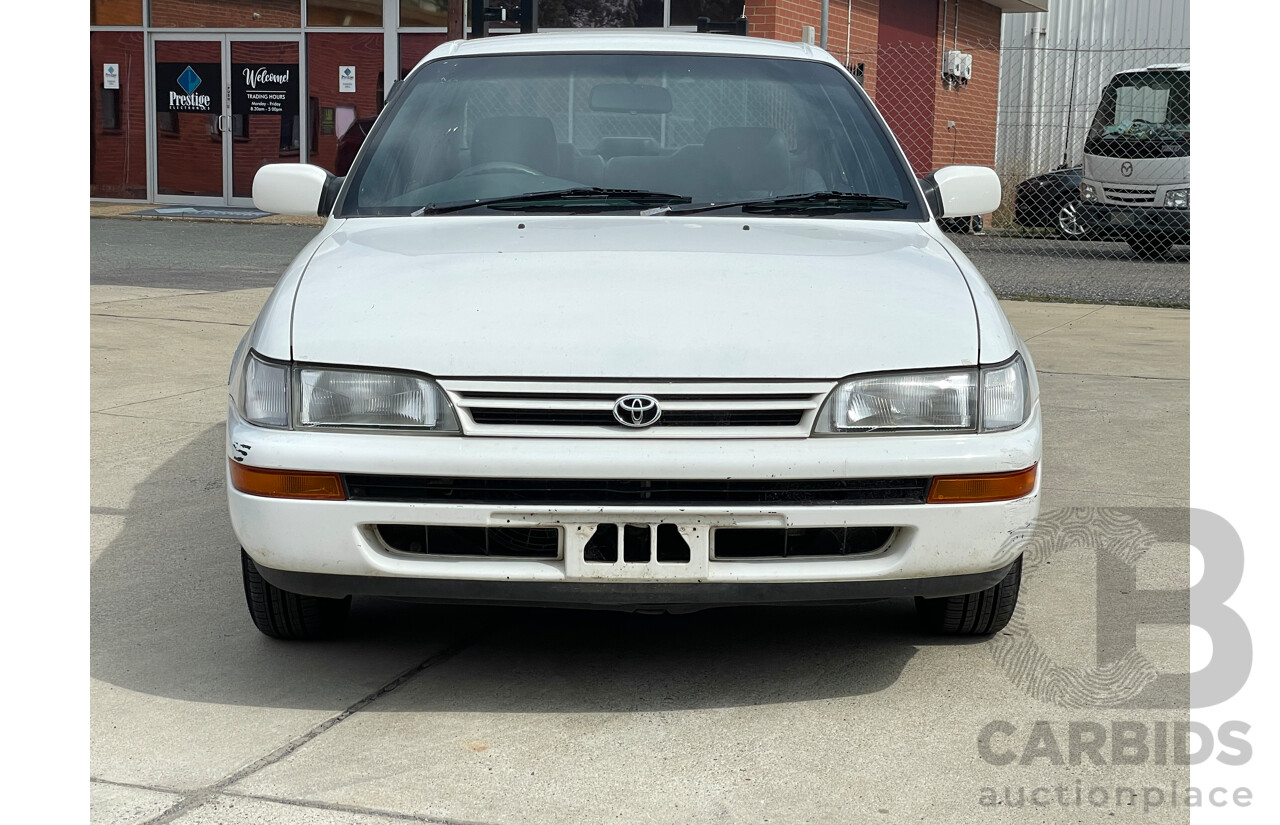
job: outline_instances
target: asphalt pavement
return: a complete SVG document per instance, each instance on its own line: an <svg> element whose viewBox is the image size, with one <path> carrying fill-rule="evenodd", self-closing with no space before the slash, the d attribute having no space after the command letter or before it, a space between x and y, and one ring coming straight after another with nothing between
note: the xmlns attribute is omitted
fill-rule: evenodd
<svg viewBox="0 0 1280 825"><path fill-rule="evenodd" d="M284 266L315 226L154 220L91 220L91 554L90 819L95 823L453 823L930 822L1096 822L1145 813L1157 822L1187 822L1188 811L1144 791L1188 784L1189 768L1153 757L1125 765L1066 752L1074 730L1186 723L1188 712L1176 676L1188 672L1189 629L1176 624L1140 634L1142 661L1174 676L1172 691L1096 680L1111 611L1132 594L1104 592L1098 569L1117 534L1146 548L1134 571L1141 589L1168 589L1165 610L1185 615L1189 481L1189 311L1102 303L1005 302L1005 310L1032 350L1040 378L1045 431L1042 543L1029 556L1020 611L1009 630L990 640L954 642L919 635L909 600L844 607L723 609L677 617L551 610L440 607L357 599L349 633L334 642L289 645L259 635L247 616L223 486L227 370L232 353ZM1062 744L1058 761L1047 748L1044 730Z"/></svg>

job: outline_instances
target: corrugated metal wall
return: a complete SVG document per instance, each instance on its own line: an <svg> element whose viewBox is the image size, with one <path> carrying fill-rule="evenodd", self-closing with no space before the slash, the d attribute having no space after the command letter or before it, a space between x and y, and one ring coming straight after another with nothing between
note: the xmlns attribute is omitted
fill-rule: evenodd
<svg viewBox="0 0 1280 825"><path fill-rule="evenodd" d="M1116 71L1153 64L1190 62L1190 29L1189 0L1051 0L1048 12L1003 15L996 157L997 170L1007 182L1043 172L1062 164L1075 165L1080 162L1084 138L1103 87Z"/></svg>

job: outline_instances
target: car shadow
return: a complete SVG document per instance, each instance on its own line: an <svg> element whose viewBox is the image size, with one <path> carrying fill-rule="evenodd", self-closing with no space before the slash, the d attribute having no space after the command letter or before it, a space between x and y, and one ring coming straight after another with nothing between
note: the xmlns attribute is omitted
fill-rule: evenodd
<svg viewBox="0 0 1280 825"><path fill-rule="evenodd" d="M965 644L924 636L914 628L914 607L908 599L845 606L724 608L683 615L651 615L557 609L429 605L373 599L355 599L345 635L329 642L289 643L268 639L253 627L244 603L237 546L227 515L223 482L224 428L210 427L138 485L126 510L97 512L122 518L118 532L91 564L91 676L122 689L188 701L247 706L310 709L340 708L419 668L434 686L405 710L568 712L728 707L870 694L890 687L922 645ZM979 641L967 654L989 660ZM442 651L448 651L447 661L429 664Z"/></svg>

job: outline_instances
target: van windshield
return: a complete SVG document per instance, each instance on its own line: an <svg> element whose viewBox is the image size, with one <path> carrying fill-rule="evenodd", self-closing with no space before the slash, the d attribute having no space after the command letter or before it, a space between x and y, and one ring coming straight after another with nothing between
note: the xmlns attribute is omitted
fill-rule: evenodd
<svg viewBox="0 0 1280 825"><path fill-rule="evenodd" d="M1105 89L1086 141L1085 153L1104 157L1135 158L1185 157L1190 155L1190 73L1186 71L1168 71L1152 70L1118 74Z"/></svg>
<svg viewBox="0 0 1280 825"><path fill-rule="evenodd" d="M456 213L459 203L502 200L504 211L520 211L519 195L568 192L555 208L594 211L592 193L602 190L609 209L639 211L668 200L639 196L630 204L618 192L671 195L670 203L698 204L824 193L854 193L882 198L874 209L833 210L825 217L922 221L926 216L905 159L855 84L833 66L804 60L696 55L616 54L532 54L464 57L434 61L416 70L374 129L350 174L336 212L339 217ZM548 208L545 197L528 205L530 211Z"/></svg>

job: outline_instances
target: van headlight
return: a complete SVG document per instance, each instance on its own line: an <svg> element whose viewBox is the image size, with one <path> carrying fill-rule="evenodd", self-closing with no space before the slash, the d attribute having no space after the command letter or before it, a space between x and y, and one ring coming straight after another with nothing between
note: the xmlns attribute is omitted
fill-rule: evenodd
<svg viewBox="0 0 1280 825"><path fill-rule="evenodd" d="M291 425L301 428L391 428L443 433L458 433L460 429L450 401L441 389L430 379L419 375L352 368L322 368L269 361L250 351L245 367L242 412L247 421L262 426L285 428Z"/></svg>
<svg viewBox="0 0 1280 825"><path fill-rule="evenodd" d="M1086 183L1082 183L1080 189L1080 196L1082 201L1087 202L1097 202L1098 199L1095 187L1093 185Z"/></svg>
<svg viewBox="0 0 1280 825"><path fill-rule="evenodd" d="M1189 188L1183 188L1166 191L1164 201L1164 206L1168 208L1189 208Z"/></svg>
<svg viewBox="0 0 1280 825"><path fill-rule="evenodd" d="M888 432L950 431L959 432L993 432L1015 428L1025 422L1030 413L1029 383L1025 365L1021 357L1017 355L1000 365L978 369L966 368L882 374L856 377L843 382L831 393L819 413L814 430L815 434L850 434Z"/></svg>

